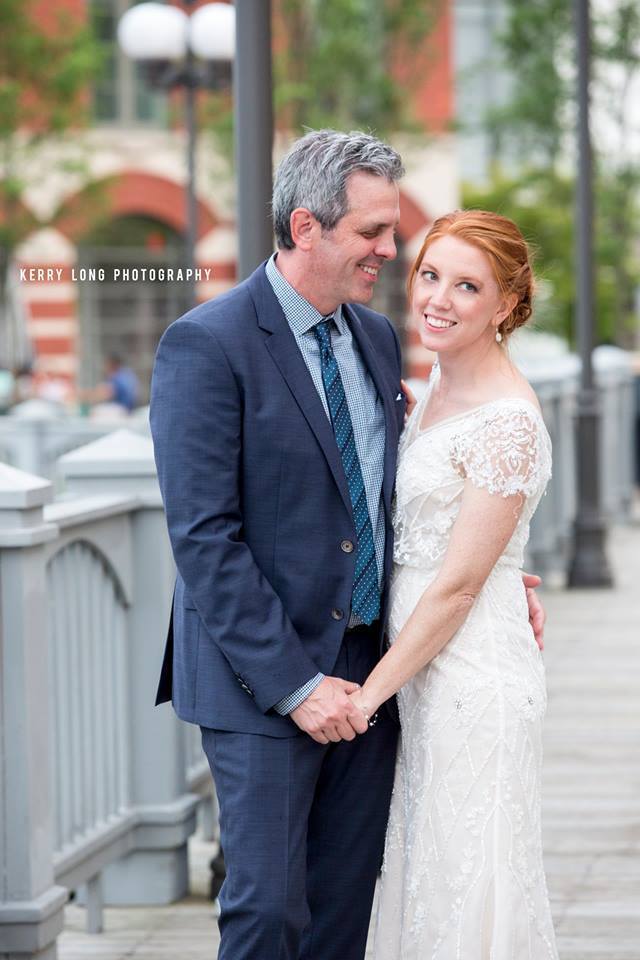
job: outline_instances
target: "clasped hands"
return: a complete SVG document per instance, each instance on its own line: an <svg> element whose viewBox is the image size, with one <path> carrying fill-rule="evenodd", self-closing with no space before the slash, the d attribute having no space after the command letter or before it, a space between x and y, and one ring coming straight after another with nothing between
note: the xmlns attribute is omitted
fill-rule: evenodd
<svg viewBox="0 0 640 960"><path fill-rule="evenodd" d="M356 683L336 677L325 677L305 701L289 714L297 726L320 744L326 744L343 740L353 740L357 734L363 734L368 730L369 724L363 705L359 705L360 686Z"/></svg>
<svg viewBox="0 0 640 960"><path fill-rule="evenodd" d="M297 726L320 744L354 739L356 735L365 733L369 727L368 709L362 698L361 687L356 683L336 677L325 677L306 700L289 714ZM545 619L545 612L534 590L541 582L539 577L524 573L523 578L529 609L529 617L539 649L543 649L543 635Z"/></svg>

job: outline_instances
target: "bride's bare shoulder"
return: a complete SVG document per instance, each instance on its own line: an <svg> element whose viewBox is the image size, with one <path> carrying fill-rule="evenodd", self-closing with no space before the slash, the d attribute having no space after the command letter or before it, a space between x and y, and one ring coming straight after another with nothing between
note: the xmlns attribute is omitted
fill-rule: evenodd
<svg viewBox="0 0 640 960"><path fill-rule="evenodd" d="M542 414L539 400L533 388L527 379L518 370L515 376L505 379L503 383L499 385L495 385L499 394L495 399L508 399L512 400L519 399L524 400L531 404Z"/></svg>

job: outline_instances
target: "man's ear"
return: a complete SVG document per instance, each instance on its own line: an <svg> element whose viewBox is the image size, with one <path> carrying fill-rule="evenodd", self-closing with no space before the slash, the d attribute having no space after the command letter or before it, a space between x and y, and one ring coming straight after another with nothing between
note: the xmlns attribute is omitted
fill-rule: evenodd
<svg viewBox="0 0 640 960"><path fill-rule="evenodd" d="M296 247L307 252L311 247L315 236L320 226L314 215L306 208L301 207L296 209L291 213L290 220L290 229L292 238Z"/></svg>

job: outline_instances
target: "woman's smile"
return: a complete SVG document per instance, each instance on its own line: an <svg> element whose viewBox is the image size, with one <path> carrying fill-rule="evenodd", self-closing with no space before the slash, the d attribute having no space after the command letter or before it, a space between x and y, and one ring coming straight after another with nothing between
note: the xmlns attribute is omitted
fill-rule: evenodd
<svg viewBox="0 0 640 960"><path fill-rule="evenodd" d="M428 328L437 332L450 329L457 325L457 321L452 320L436 316L425 312L425 321Z"/></svg>

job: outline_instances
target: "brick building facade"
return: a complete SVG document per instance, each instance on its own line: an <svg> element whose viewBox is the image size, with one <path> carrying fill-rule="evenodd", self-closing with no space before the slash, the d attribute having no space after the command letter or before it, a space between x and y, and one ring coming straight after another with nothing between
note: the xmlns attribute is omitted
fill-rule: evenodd
<svg viewBox="0 0 640 960"><path fill-rule="evenodd" d="M90 385L100 378L103 356L116 349L136 368L146 389L154 350L162 329L184 309L184 287L140 277L183 265L181 250L185 228L185 131L167 122L168 109L158 110L158 96L136 82L133 67L113 48L110 85L93 92L100 116L90 129L67 133L63 143L45 144L30 160L22 203L39 224L17 249L17 262L22 269L20 286L39 375L66 383L70 397L77 385ZM404 280L410 263L432 218L459 205L453 133L452 14L447 2L430 39L429 71L420 85L407 91L424 132L391 138L404 157L408 173L401 186L400 258L387 268L375 305L392 315L404 339L407 374L422 375L430 361L405 322ZM196 261L203 274L196 291L199 301L213 297L235 283L237 243L234 216L234 179L229 163L217 152L212 137L205 132L199 136L197 155L198 237ZM107 35L129 4L127 0L54 0L80 17L89 16L91 3L98 5ZM274 162L283 153L290 139L281 129L275 136Z"/></svg>

